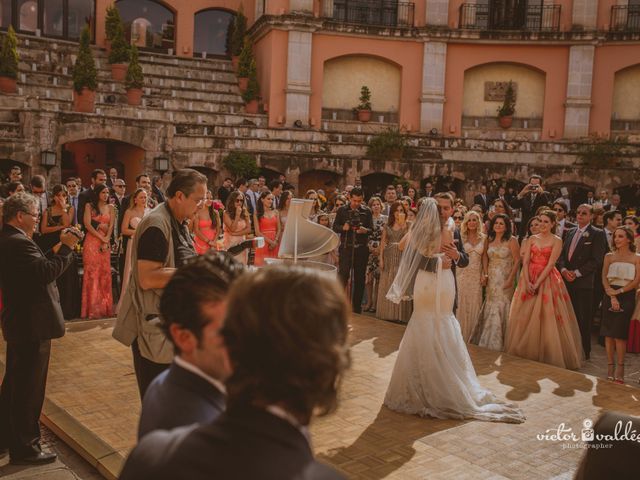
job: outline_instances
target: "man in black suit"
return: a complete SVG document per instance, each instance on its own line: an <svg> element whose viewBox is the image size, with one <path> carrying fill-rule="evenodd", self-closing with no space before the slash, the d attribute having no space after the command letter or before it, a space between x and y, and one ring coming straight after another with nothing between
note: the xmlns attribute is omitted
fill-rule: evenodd
<svg viewBox="0 0 640 480"><path fill-rule="evenodd" d="M552 208L555 211L557 219L556 230L554 233L558 236L564 241L566 237L568 231L569 231L577 226L573 223L567 220L568 211L568 207L565 201L559 199L554 202Z"/></svg>
<svg viewBox="0 0 640 480"><path fill-rule="evenodd" d="M217 197L222 203L226 207L228 197L233 190L233 180L228 177L224 179L222 186L218 188Z"/></svg>
<svg viewBox="0 0 640 480"><path fill-rule="evenodd" d="M492 202L492 198L488 194L486 185L481 185L479 192L474 198L473 203L481 206L484 213L486 213L488 209Z"/></svg>
<svg viewBox="0 0 640 480"><path fill-rule="evenodd" d="M183 478L193 480L260 479L264 480L311 479L331 480L345 478L339 473L315 460L310 445L308 427L313 415L330 413L337 405L337 385L349 363L348 341L348 308L343 291L335 281L314 271L292 267L267 267L251 275L244 275L236 281L231 291L223 334L233 372L227 381L227 411L214 422L201 426L182 427L169 432L160 430L145 436L129 456L119 480L159 480Z"/></svg>
<svg viewBox="0 0 640 480"><path fill-rule="evenodd" d="M455 279L456 268L464 268L468 266L469 262L469 258L464 248L459 229L455 229L454 234L454 244L450 245L442 245L442 251L445 255L443 262L443 268L452 270ZM442 223L448 222L452 215L454 210L454 198L448 193L442 192L435 194L434 198L438 203L438 209ZM431 261L426 266L425 270L435 272L437 269L437 262ZM457 309L457 294L454 299L453 314ZM455 286L457 293L457 280Z"/></svg>
<svg viewBox="0 0 640 480"><path fill-rule="evenodd" d="M78 196L78 214L77 212L78 222L82 225L84 225L84 221L85 206L91 202L95 186L102 184L106 184L107 180L107 176L104 170L100 169L95 169L91 175L91 187L81 192Z"/></svg>
<svg viewBox="0 0 640 480"><path fill-rule="evenodd" d="M74 230L78 236L66 231L61 232L59 250L48 259L30 237L35 230L39 216L39 199L29 194L19 193L6 200L3 206L4 227L0 234L0 282L3 296L2 329L4 338L7 343L6 356L6 369L0 393L0 452L9 450L11 464L32 465L54 462L56 454L42 452L40 445L39 419L44 399L51 343L51 339L62 337L65 332L63 313L60 306L56 280L72 262L73 250L81 233Z"/></svg>
<svg viewBox="0 0 640 480"><path fill-rule="evenodd" d="M160 302L161 326L174 346L176 354L170 368L157 376L146 391L143 401L138 434L139 439L157 429L167 430L186 425L207 423L218 417L225 409L225 388L223 383L231 373L224 343L220 333L226 311L226 300L231 283L244 272L244 266L228 253L212 251L197 258L177 270L163 291Z"/></svg>
<svg viewBox="0 0 640 480"><path fill-rule="evenodd" d="M338 273L345 288L351 278L351 294L353 310L356 314L362 312L362 301L365 285L366 268L369 256L368 241L373 228L373 221L371 209L362 204L364 196L363 190L356 186L351 192L348 204L340 207L337 211L332 229L340 235L339 258L339 266Z"/></svg>
<svg viewBox="0 0 640 480"><path fill-rule="evenodd" d="M542 177L538 175L531 175L528 183L510 204L512 208L517 208L521 209L522 214L519 231L519 235L523 238L526 234L526 229L530 218L535 215L538 209L543 206L550 206L552 202L552 198L550 193L544 190L542 183Z"/></svg>
<svg viewBox="0 0 640 480"><path fill-rule="evenodd" d="M557 268L561 273L566 285L577 318L582 340L582 345L587 360L590 356L591 346L591 326L594 314L593 301L595 282L602 282L597 272L600 272L607 249L606 239L603 231L591 225L593 207L583 204L578 207L576 215L578 225L567 233L560 256L557 262Z"/></svg>

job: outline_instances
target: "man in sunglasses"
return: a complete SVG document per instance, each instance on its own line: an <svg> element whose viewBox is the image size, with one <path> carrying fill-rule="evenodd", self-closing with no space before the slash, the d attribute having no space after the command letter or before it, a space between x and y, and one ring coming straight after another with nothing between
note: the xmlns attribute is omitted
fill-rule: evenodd
<svg viewBox="0 0 640 480"><path fill-rule="evenodd" d="M31 194L17 193L6 200L3 206L4 226L0 234L0 284L2 288L3 301L2 332L7 345L6 354L6 369L0 392L0 456L9 450L11 464L24 465L38 465L55 461L56 454L43 452L40 445L39 419L44 399L51 344L51 339L62 337L65 332L64 319L55 280L72 264L73 250L82 234L74 229L66 229L60 232L61 247L48 259L31 238L36 229L39 220L40 200Z"/></svg>

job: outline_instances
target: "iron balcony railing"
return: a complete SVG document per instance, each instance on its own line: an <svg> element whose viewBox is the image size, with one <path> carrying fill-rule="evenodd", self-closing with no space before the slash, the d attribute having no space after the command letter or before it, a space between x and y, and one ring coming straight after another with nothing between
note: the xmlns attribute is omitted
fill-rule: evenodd
<svg viewBox="0 0 640 480"><path fill-rule="evenodd" d="M634 5L612 6L610 28L611 31L615 31L640 32L640 5Z"/></svg>
<svg viewBox="0 0 640 480"><path fill-rule="evenodd" d="M415 4L410 2L401 2L390 0L385 0L381 1L375 0L363 1L365 0L325 0L323 3L323 16L336 22L354 24L391 27L411 27L414 25L415 11Z"/></svg>
<svg viewBox="0 0 640 480"><path fill-rule="evenodd" d="M528 6L523 2L514 7L512 3L497 0L487 5L469 4L460 5L459 28L464 29L491 30L515 30L538 31L559 31L560 25L561 5L548 5Z"/></svg>

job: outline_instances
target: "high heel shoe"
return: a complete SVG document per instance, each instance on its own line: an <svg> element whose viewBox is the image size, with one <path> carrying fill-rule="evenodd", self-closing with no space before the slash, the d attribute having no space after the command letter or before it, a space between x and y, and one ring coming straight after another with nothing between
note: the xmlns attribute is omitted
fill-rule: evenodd
<svg viewBox="0 0 640 480"><path fill-rule="evenodd" d="M614 381L615 363L611 363L613 364L608 364L608 369L607 380L610 381Z"/></svg>
<svg viewBox="0 0 640 480"><path fill-rule="evenodd" d="M618 367L616 373L616 379L615 377L614 383L618 384L623 385L625 384L624 377L624 364L619 364L617 365ZM618 373L621 369L622 366L622 375L618 377Z"/></svg>

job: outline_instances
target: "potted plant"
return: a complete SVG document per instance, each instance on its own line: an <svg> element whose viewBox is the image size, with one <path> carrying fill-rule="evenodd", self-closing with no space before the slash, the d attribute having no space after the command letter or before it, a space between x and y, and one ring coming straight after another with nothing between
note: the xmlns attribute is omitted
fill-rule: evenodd
<svg viewBox="0 0 640 480"><path fill-rule="evenodd" d="M247 20L243 12L243 7L241 5L233 21L230 36L229 47L234 71L238 71L239 61L239 56L240 56L244 46L244 39L246 34L247 24Z"/></svg>
<svg viewBox="0 0 640 480"><path fill-rule="evenodd" d="M384 161L389 160L400 160L404 155L407 145L407 137L398 129L390 129L373 137L370 141L367 150L367 158L374 160Z"/></svg>
<svg viewBox="0 0 640 480"><path fill-rule="evenodd" d="M123 26L121 22L116 28L116 32L111 45L111 51L109 55L108 60L111 65L112 78L116 81L120 82L124 81L127 71L127 65L130 60L130 48L125 38Z"/></svg>
<svg viewBox="0 0 640 480"><path fill-rule="evenodd" d="M238 71L238 82L240 91L245 92L248 86L251 63L253 60L252 46L250 40L245 36L244 46L242 50L241 54L239 58Z"/></svg>
<svg viewBox="0 0 640 480"><path fill-rule="evenodd" d="M127 94L128 105L140 105L143 93L142 88L144 84L144 78L142 68L139 62L138 51L137 47L133 46L131 50L131 60L128 67L125 82Z"/></svg>
<svg viewBox="0 0 640 480"><path fill-rule="evenodd" d="M245 102L245 109L246 113L254 114L258 113L259 84L257 78L257 70L255 60L252 60L250 65L248 81L248 85L246 91L242 93L242 97Z"/></svg>
<svg viewBox="0 0 640 480"><path fill-rule="evenodd" d="M360 104L356 107L358 119L361 122L366 122L370 121L372 113L371 98L371 92L367 86L362 86L359 100Z"/></svg>
<svg viewBox="0 0 640 480"><path fill-rule="evenodd" d="M106 12L105 25L105 41L104 45L106 50L107 56L111 53L111 46L116 35L118 27L123 24L120 16L119 11L115 5L107 6Z"/></svg>
<svg viewBox="0 0 640 480"><path fill-rule="evenodd" d="M86 25L81 34L79 52L73 70L74 110L80 112L93 113L95 104L95 91L97 87L97 74L94 60L90 46L90 38L89 27Z"/></svg>
<svg viewBox="0 0 640 480"><path fill-rule="evenodd" d="M515 93L513 87L512 81L509 81L505 94L504 100L502 105L498 109L498 115L499 125L503 128L510 128L512 124L513 120L513 115L515 112Z"/></svg>
<svg viewBox="0 0 640 480"><path fill-rule="evenodd" d="M15 93L17 89L17 83L19 56L17 50L17 38L15 32L10 25L8 30L2 41L0 52L0 91L3 93Z"/></svg>

